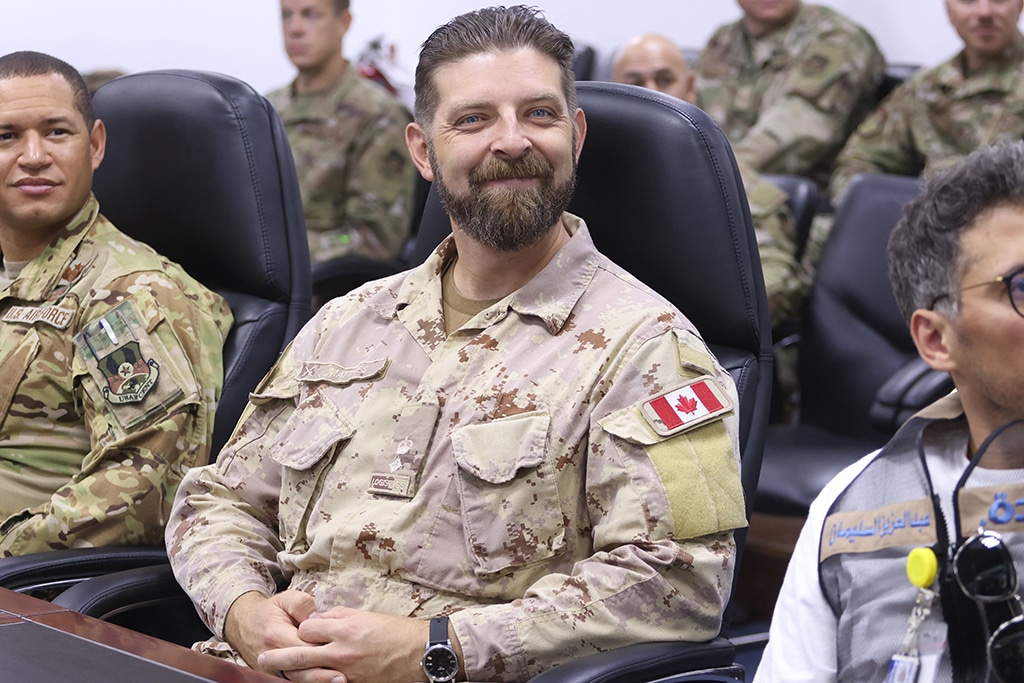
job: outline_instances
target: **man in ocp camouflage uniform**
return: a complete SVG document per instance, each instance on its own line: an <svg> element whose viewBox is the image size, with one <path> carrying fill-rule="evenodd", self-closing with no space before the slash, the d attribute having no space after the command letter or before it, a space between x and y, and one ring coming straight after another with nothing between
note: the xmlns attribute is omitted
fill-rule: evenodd
<svg viewBox="0 0 1024 683"><path fill-rule="evenodd" d="M720 27L705 46L695 66L698 95L697 104L718 122L734 147L736 155L761 173L793 174L809 177L825 188L836 156L849 134L870 109L886 64L873 39L864 29L832 9L791 0L770 3L765 0L737 0L745 15L739 21Z"/></svg>
<svg viewBox="0 0 1024 683"><path fill-rule="evenodd" d="M742 160L737 159L754 224L772 324L774 328L797 319L802 301L810 286L810 281L796 257L796 230L785 193ZM612 80L653 89L692 103L696 103L695 77L678 45L662 35L646 34L631 39L618 50L612 65Z"/></svg>
<svg viewBox="0 0 1024 683"><path fill-rule="evenodd" d="M121 233L102 216L91 190L93 172L103 159L106 135L102 122L94 119L90 95L80 74L67 64L42 53L20 52L0 57L0 251L3 257L0 291L0 557L71 547L160 543L172 499L185 470L208 461L214 414L223 381L222 345L233 319L225 302L151 249Z"/></svg>
<svg viewBox="0 0 1024 683"><path fill-rule="evenodd" d="M938 66L917 72L894 90L875 112L860 125L841 152L830 185L833 200L840 200L853 177L861 172L914 175L958 162L978 147L1024 138L1024 37L1017 28L1022 9L1022 0L946 0L947 13L953 26L964 43L963 51Z"/></svg>
<svg viewBox="0 0 1024 683"><path fill-rule="evenodd" d="M437 185L454 233L420 266L335 299L319 310L254 394L218 464L190 471L177 497L165 540L175 574L217 637L199 647L296 680L402 681L459 680L523 681L561 662L634 642L670 639L702 641L718 633L732 578L735 552L733 530L747 523L739 478L735 387L688 320L662 298L596 251L584 220L564 212L574 189L575 167L587 133L585 116L575 102L572 40L528 7L482 9L453 19L425 41L416 75L416 123L408 128L407 143L419 171ZM429 641L451 666L442 672L424 652Z"/></svg>
<svg viewBox="0 0 1024 683"><path fill-rule="evenodd" d="M282 23L286 52L299 72L292 83L266 95L282 118L296 164L306 220L311 257L314 264L353 254L375 259L390 259L398 256L410 230L416 172L404 143L404 129L412 117L388 91L359 75L352 64L342 56L342 42L352 20L348 0L281 0Z"/></svg>

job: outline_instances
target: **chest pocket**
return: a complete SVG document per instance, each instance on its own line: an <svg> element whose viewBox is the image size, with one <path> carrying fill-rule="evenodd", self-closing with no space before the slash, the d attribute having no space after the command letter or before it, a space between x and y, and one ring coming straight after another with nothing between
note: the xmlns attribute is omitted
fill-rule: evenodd
<svg viewBox="0 0 1024 683"><path fill-rule="evenodd" d="M313 392L302 399L270 445L271 458L282 467L279 506L280 538L289 552L302 552L308 548L308 524L310 516L321 495L324 480L338 450L354 436L355 429L351 422L339 413L333 403L319 392Z"/></svg>
<svg viewBox="0 0 1024 683"><path fill-rule="evenodd" d="M29 367L38 354L40 346L40 342L38 334L34 328L27 328L20 340L10 353L0 360L0 416L4 419L9 414L9 410L16 391L22 382L26 379ZM13 337L18 333L10 329L7 334Z"/></svg>
<svg viewBox="0 0 1024 683"><path fill-rule="evenodd" d="M565 547L564 515L559 497L555 470L546 453L549 416L545 413L533 412L483 423L469 424L452 432L453 452L458 465L457 480L466 541L474 562L474 572L479 576L488 576L511 569L521 568L559 554Z"/></svg>

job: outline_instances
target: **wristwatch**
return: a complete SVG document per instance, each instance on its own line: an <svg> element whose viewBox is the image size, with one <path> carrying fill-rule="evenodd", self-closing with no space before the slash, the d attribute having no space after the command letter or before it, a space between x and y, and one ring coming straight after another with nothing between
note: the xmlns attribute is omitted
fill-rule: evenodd
<svg viewBox="0 0 1024 683"><path fill-rule="evenodd" d="M422 667L431 683L446 683L454 680L459 670L459 664L457 656L448 637L448 617L438 617L431 620L429 631L429 639L422 660Z"/></svg>

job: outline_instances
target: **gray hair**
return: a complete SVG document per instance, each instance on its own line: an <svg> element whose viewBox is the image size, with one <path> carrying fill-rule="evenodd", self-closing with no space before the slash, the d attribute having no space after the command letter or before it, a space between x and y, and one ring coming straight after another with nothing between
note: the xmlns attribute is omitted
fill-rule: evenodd
<svg viewBox="0 0 1024 683"><path fill-rule="evenodd" d="M494 7L477 10L456 17L433 32L423 43L415 75L415 101L414 110L416 122L426 131L430 126L439 103L439 95L434 75L438 68L472 55L489 52L512 50L525 47L534 49L551 58L559 65L563 91L571 114L577 109L574 73L572 69L575 51L572 39L545 19L537 8L519 5L508 7Z"/></svg>
<svg viewBox="0 0 1024 683"><path fill-rule="evenodd" d="M969 265L962 258L962 235L987 212L1001 206L1024 206L1024 141L979 148L959 163L930 177L923 193L905 206L903 216L890 237L888 245L888 272L896 300L908 323L914 310L935 308L947 316L956 316L959 311L959 297L954 294L964 271Z"/></svg>

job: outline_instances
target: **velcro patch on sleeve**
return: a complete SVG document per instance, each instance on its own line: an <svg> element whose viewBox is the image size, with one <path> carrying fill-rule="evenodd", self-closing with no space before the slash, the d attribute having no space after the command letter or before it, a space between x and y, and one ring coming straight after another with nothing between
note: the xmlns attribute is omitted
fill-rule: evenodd
<svg viewBox="0 0 1024 683"><path fill-rule="evenodd" d="M669 436L686 431L698 425L715 419L733 409L732 403L727 394L717 382L709 376L704 376L644 403L641 408L642 414L655 432L663 436Z"/></svg>

